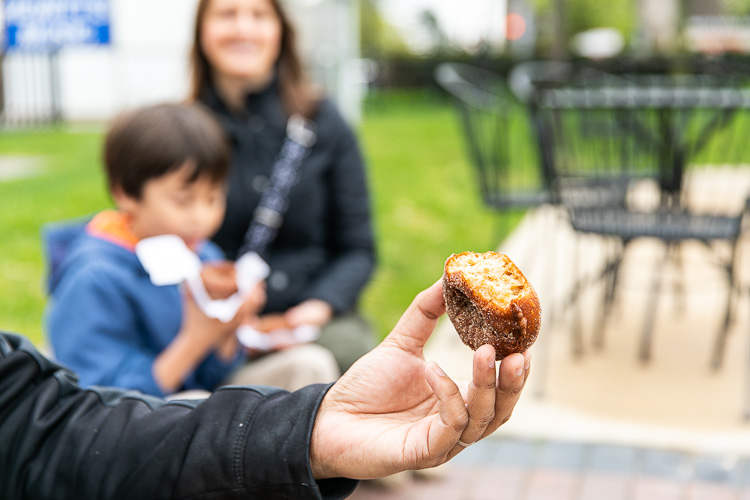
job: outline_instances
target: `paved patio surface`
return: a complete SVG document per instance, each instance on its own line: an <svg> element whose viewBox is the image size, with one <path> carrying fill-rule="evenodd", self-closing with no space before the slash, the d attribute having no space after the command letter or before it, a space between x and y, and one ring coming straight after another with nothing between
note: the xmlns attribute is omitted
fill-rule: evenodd
<svg viewBox="0 0 750 500"><path fill-rule="evenodd" d="M733 454L705 454L617 445L507 438L500 440L484 440L456 458L448 467L443 477L427 479L407 478L400 486L391 488L372 482L363 482L351 498L355 500L640 500L750 500L750 458Z"/></svg>

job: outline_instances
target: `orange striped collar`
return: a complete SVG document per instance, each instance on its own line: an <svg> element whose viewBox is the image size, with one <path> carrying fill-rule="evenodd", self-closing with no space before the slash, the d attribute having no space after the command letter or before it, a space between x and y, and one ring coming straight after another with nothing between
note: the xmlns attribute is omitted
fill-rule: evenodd
<svg viewBox="0 0 750 500"><path fill-rule="evenodd" d="M108 241L133 252L136 244L139 240L132 232L129 226L128 216L116 210L104 210L95 215L86 227L88 234Z"/></svg>

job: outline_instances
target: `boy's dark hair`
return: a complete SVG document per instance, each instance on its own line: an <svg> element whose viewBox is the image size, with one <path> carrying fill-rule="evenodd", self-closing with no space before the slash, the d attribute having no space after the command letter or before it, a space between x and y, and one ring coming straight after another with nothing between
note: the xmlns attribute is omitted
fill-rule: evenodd
<svg viewBox="0 0 750 500"><path fill-rule="evenodd" d="M193 182L201 177L217 183L223 182L229 170L229 151L224 132L216 120L206 108L199 104L174 104L150 106L123 113L112 122L104 145L104 161L110 192L117 187L130 197L140 199L144 185L150 180L179 169L187 164L193 171L187 182Z"/></svg>

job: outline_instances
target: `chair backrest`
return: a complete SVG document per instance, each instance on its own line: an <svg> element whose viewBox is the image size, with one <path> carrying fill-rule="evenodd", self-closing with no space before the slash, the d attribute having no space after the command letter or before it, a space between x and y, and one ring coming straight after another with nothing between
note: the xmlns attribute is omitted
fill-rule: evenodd
<svg viewBox="0 0 750 500"><path fill-rule="evenodd" d="M475 168L482 196L488 206L501 210L530 208L550 201L549 182L541 173L528 115L524 106L514 99L502 77L490 71L464 64L454 63L443 63L436 68L435 75L436 81L454 98L458 111L470 161Z"/></svg>
<svg viewBox="0 0 750 500"><path fill-rule="evenodd" d="M522 102L527 103L531 102L536 91L540 88L547 88L554 87L566 84L572 81L575 68L571 63L560 61L528 61L517 64L513 67L509 73L508 78L509 87L514 96Z"/></svg>

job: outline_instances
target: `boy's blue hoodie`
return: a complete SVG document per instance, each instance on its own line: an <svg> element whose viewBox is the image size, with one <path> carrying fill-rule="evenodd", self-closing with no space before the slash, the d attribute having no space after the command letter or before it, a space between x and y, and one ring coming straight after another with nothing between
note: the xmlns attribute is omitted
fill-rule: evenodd
<svg viewBox="0 0 750 500"><path fill-rule="evenodd" d="M176 336L181 326L183 310L181 292L178 286L154 286L132 248L132 245L118 234L92 230L92 221L46 227L44 236L48 260L48 285L50 297L45 318L46 332L57 359L78 374L81 386L102 385L134 389L157 396L166 396L152 375L153 364L156 358ZM243 359L239 350L232 362L224 362L211 353L185 381L181 390L199 389L214 390ZM196 249L202 261L222 259L221 250L210 242L205 242Z"/></svg>

